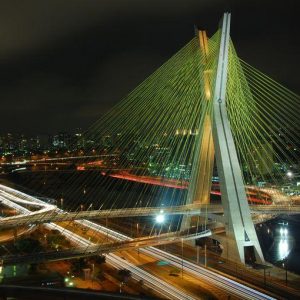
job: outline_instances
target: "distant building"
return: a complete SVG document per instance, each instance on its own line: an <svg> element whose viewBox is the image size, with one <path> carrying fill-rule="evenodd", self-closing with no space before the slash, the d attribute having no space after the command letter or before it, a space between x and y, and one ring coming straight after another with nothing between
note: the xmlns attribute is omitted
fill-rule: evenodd
<svg viewBox="0 0 300 300"><path fill-rule="evenodd" d="M64 149L68 149L69 146L71 146L72 138L70 134L66 133L60 133L52 136L52 140L51 145L52 149L56 150Z"/></svg>

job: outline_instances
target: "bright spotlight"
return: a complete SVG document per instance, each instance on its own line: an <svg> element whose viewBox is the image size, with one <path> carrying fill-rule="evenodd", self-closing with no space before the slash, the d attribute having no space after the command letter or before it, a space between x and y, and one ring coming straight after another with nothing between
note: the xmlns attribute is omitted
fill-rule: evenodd
<svg viewBox="0 0 300 300"><path fill-rule="evenodd" d="M288 171L286 175L290 178L294 175L293 174L291 171Z"/></svg>
<svg viewBox="0 0 300 300"><path fill-rule="evenodd" d="M163 214L160 214L156 216L156 223L162 224L164 222L165 218Z"/></svg>

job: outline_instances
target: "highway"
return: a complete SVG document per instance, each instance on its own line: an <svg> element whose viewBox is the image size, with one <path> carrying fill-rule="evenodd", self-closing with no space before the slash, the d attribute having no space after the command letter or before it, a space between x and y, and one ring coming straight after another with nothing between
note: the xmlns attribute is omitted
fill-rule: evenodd
<svg viewBox="0 0 300 300"><path fill-rule="evenodd" d="M190 262L181 259L171 254L153 247L148 247L139 251L158 259L167 261L175 267L179 268L183 267L184 271L189 273L198 278L206 281L216 286L221 288L228 293L236 296L240 299L275 299L256 290L234 281ZM121 242L128 241L132 241L132 239L122 234L87 220L78 220L77 222L91 229L98 231L107 236ZM89 241L55 224L52 223L44 225L50 228L58 230L74 243L86 249L94 245ZM126 268L129 267L127 262L113 254L109 254L107 257L109 263L115 264L122 263L122 268ZM133 265L132 264L131 269L136 276L142 276L144 271ZM144 274L142 279L151 284L157 285L158 283L153 283L155 279L159 282L162 282L156 278L150 278ZM167 290L172 296L172 299L193 299L191 298L182 298L182 295L172 295L173 292L170 286ZM21 207L18 204L14 203L12 205L15 209L19 208L21 213L28 212L30 211L25 208ZM42 201L29 196L28 197L40 204ZM163 291L166 293L166 289Z"/></svg>
<svg viewBox="0 0 300 300"><path fill-rule="evenodd" d="M188 181L168 178L157 176L146 176L136 175L126 170L122 170L117 173L110 174L109 177L125 180L153 185L161 186L178 189L188 189ZM259 188L255 186L246 186L246 191L250 205L253 202L257 204L266 204L267 201L258 198L257 195L264 195L270 198L270 202L274 204L290 204L290 197L281 192L279 189L269 188ZM211 190L211 194L217 195L221 195L220 189L216 190Z"/></svg>
<svg viewBox="0 0 300 300"><path fill-rule="evenodd" d="M65 250L41 252L32 254L16 255L8 255L0 257L6 265L11 265L25 262L30 263L39 263L47 261L54 261L84 257L93 256L105 253L135 249L144 247L155 246L166 244L179 242L182 240L188 240L211 236L211 230L204 230L206 231L195 234L185 235L185 232L174 232L162 234L155 236L144 237L133 239L119 240L117 241L91 245L82 247L78 246L75 248ZM74 233L65 229L61 231L59 227L55 227L56 230L58 230L69 239ZM82 240L80 238L73 241L80 245ZM49 227L49 224L45 225ZM51 226L52 229L55 228Z"/></svg>
<svg viewBox="0 0 300 300"><path fill-rule="evenodd" d="M150 288L154 289L157 293L161 294L163 298L174 299L179 299L188 300L197 299L187 294L185 291L180 290L148 273L132 264L126 261L114 254L107 254L106 257L106 262L118 269L127 269L131 271L134 279L138 281L143 280L144 284ZM76 246L81 247L80 251L84 250L86 251L91 247L100 247L92 243L88 240L83 238L64 228L53 223L44 225L49 229L54 229L59 231ZM11 201L11 207L17 210L22 213L26 212L27 209L19 206ZM37 257L37 252L33 256ZM79 222L85 222L84 220ZM38 202L41 201L37 199Z"/></svg>
<svg viewBox="0 0 300 300"><path fill-rule="evenodd" d="M165 261L177 268L180 269L183 267L183 270L194 276L199 279L208 282L214 286L218 287L227 292L238 297L240 299L276 299L230 279L227 278L186 260L184 260L165 251L163 251L154 247L147 247L139 250L140 252L155 258L161 261ZM125 235L95 223L85 220L80 221L76 221L83 225L100 233L114 239L119 240L132 239Z"/></svg>
<svg viewBox="0 0 300 300"><path fill-rule="evenodd" d="M100 155L86 155L74 156L58 157L35 159L23 159L19 161L7 162L1 162L0 165L22 165L38 163L52 162L74 160L80 160L84 159L84 160L92 158L92 159L106 157L114 157L118 155L116 154L102 154Z"/></svg>
<svg viewBox="0 0 300 300"><path fill-rule="evenodd" d="M51 222L69 221L83 219L118 218L127 217L156 216L162 213L166 215L187 215L191 216L201 214L201 209L204 208L209 217L214 220L222 222L223 206L218 204L208 206L196 204L168 207L161 208L153 207L147 207L120 209L100 210L80 211L64 213L55 206L42 201L34 197L25 194L21 192L2 185L0 185L0 199L5 206L6 200L16 203L40 207L40 210L23 212L24 215L20 215L12 216L0 219L0 228L12 228L16 226L23 226L31 224L37 224ZM254 218L258 220L258 222L269 218L268 215L272 216L282 214L300 214L300 205L249 205Z"/></svg>

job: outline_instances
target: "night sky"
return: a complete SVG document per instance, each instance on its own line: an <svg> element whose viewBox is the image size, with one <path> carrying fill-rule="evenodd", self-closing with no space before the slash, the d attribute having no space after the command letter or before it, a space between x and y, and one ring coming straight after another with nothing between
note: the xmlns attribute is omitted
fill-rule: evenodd
<svg viewBox="0 0 300 300"><path fill-rule="evenodd" d="M217 30L218 23L224 11L232 11L232 24L231 35L239 56L249 63L300 95L299 78L299 12L296 5L298 1L256 0L247 1L239 0L226 1L222 0L75 0L0 0L0 96L1 102L0 133L10 132L32 134L42 134L63 131L72 131L75 127L87 128L138 84L142 81L194 36L194 23L206 30L210 36Z"/></svg>

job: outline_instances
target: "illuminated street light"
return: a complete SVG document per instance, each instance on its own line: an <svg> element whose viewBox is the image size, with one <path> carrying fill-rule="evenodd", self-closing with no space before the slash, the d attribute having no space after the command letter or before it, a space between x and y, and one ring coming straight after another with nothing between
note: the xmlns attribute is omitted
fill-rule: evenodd
<svg viewBox="0 0 300 300"><path fill-rule="evenodd" d="M286 175L288 176L286 177L292 178L293 177L293 173L290 171L288 171Z"/></svg>
<svg viewBox="0 0 300 300"><path fill-rule="evenodd" d="M160 213L160 214L156 216L156 223L162 224L165 220L164 214L162 213Z"/></svg>

